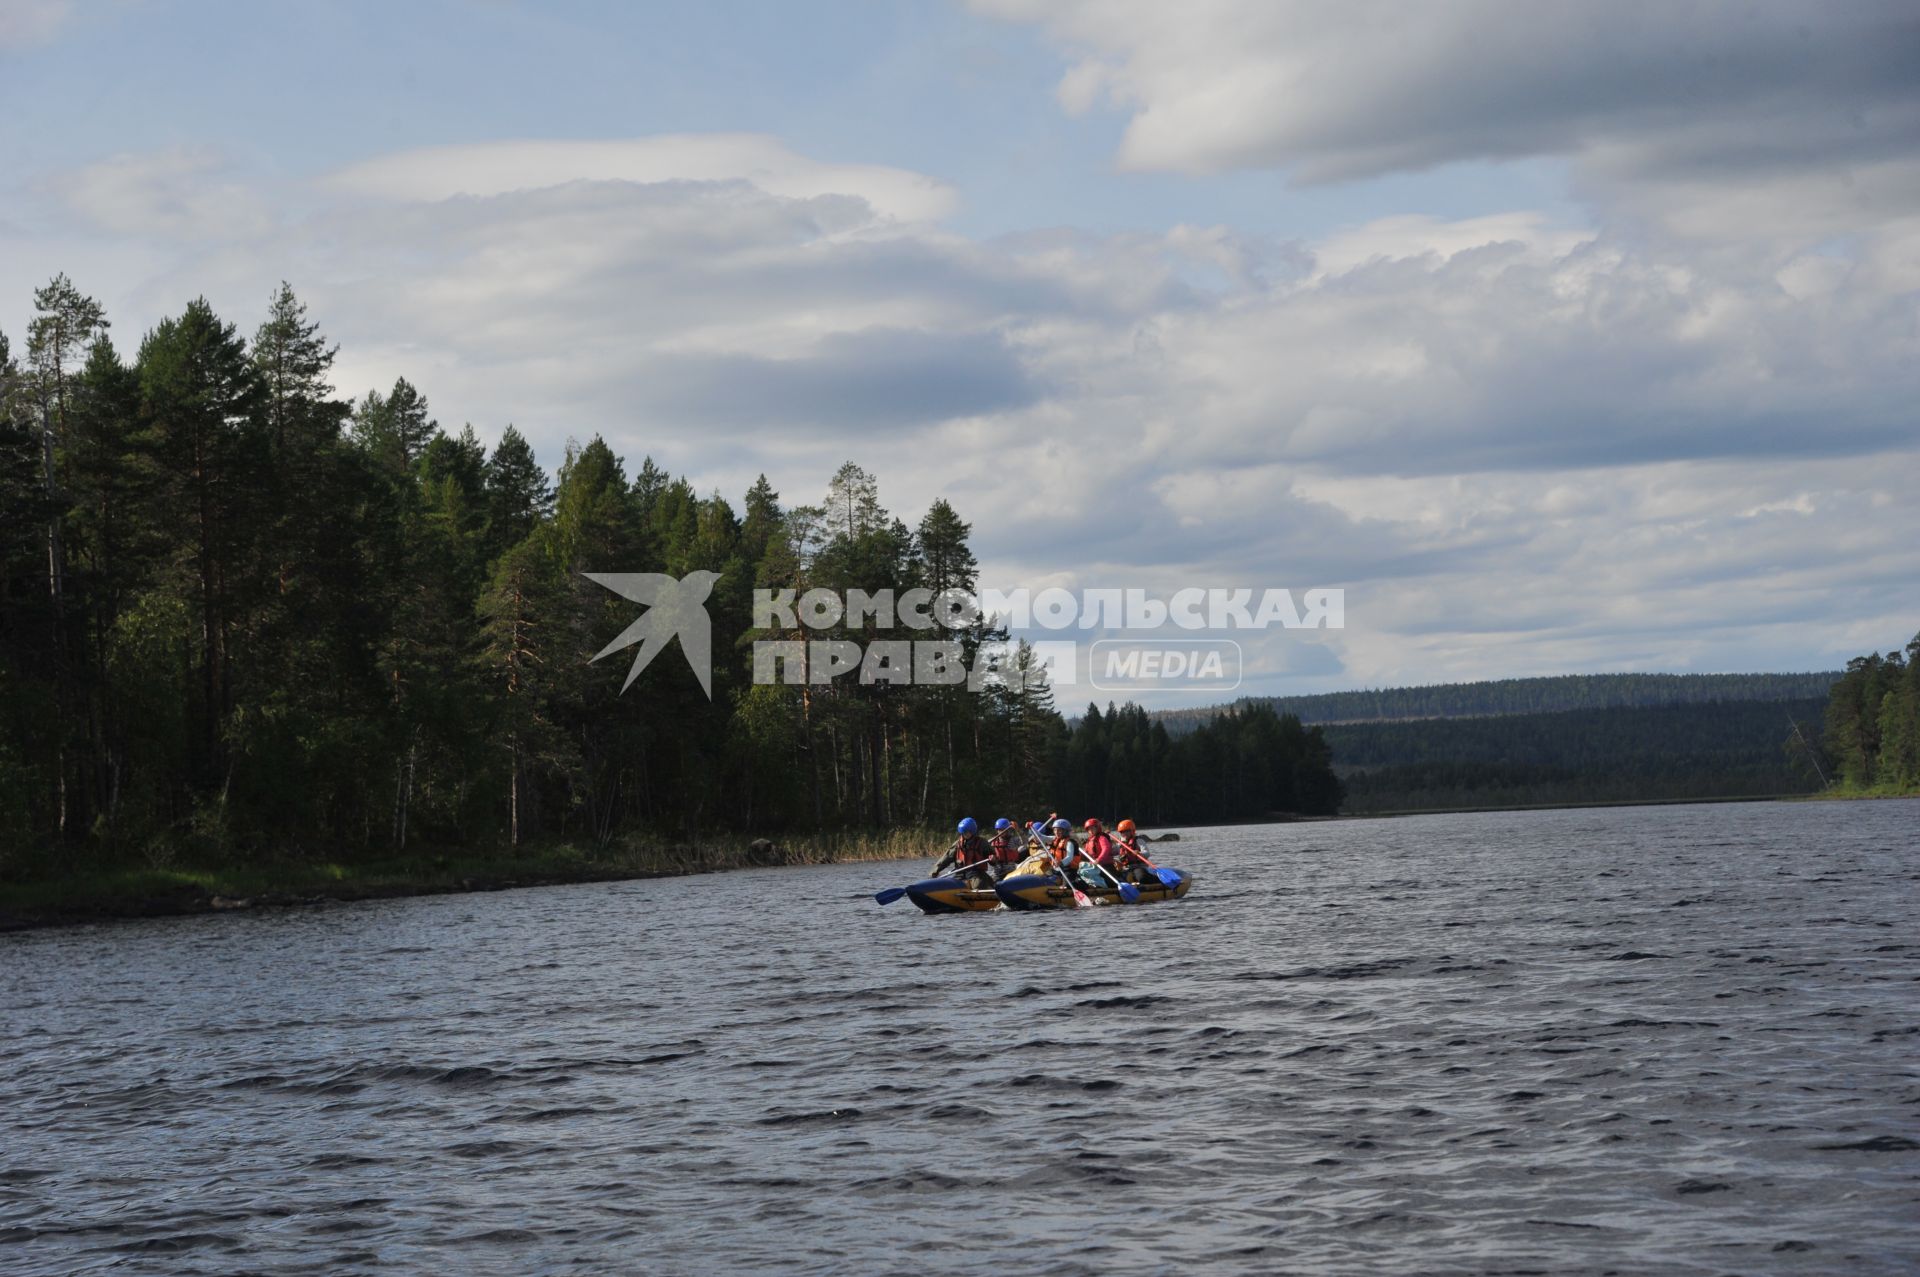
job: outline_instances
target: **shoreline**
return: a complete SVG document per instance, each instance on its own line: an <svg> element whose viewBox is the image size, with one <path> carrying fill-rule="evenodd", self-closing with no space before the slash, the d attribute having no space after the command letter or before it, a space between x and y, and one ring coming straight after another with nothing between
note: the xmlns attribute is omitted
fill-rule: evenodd
<svg viewBox="0 0 1920 1277"><path fill-rule="evenodd" d="M220 867L103 867L69 877L0 882L0 933L157 918L317 906L338 903L700 875L746 869L910 860L938 855L944 832L909 830L804 836L779 845L760 838L747 843L657 844L596 853L569 843L524 851L517 855L434 852L362 862L296 861ZM1767 802L1815 802L1916 799L1916 794L1827 792L1795 794L1649 799L1401 810L1314 816L1279 813L1225 825L1300 824L1393 819L1414 816Z"/></svg>
<svg viewBox="0 0 1920 1277"><path fill-rule="evenodd" d="M870 834L814 835L778 844L762 838L743 844L662 845L598 852L567 844L526 850L517 855L432 852L360 862L334 860L282 861L219 867L108 866L69 876L0 882L0 933L143 919L316 906L337 903L699 875L747 869L912 859L924 856L938 837L920 829Z"/></svg>
<svg viewBox="0 0 1920 1277"><path fill-rule="evenodd" d="M1816 792L1805 797L1810 801L1870 801L1911 799L1920 798L1920 790L1900 792L1873 790L1845 790L1836 788Z"/></svg>
<svg viewBox="0 0 1920 1277"><path fill-rule="evenodd" d="M1654 806L1699 805L1806 801L1867 796L1798 792L1780 794L1614 799L1523 804L1396 809L1344 813L1334 819L1347 820L1397 818L1407 816L1591 809Z"/></svg>

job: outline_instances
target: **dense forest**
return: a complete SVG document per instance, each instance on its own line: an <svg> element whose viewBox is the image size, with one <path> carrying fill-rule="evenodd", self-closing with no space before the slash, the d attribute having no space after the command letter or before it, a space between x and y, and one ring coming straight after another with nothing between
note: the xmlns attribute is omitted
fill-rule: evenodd
<svg viewBox="0 0 1920 1277"><path fill-rule="evenodd" d="M1348 787L1348 809L1356 813L1467 807L1758 796L1816 792L1822 786L1820 763L1808 750L1825 702L1821 698L1579 710L1530 715L1345 724L1322 727Z"/></svg>
<svg viewBox="0 0 1920 1277"><path fill-rule="evenodd" d="M61 276L40 291L22 352L0 335L0 868L31 873L131 856L162 864L305 853L381 855L419 845L609 844L633 836L695 839L749 832L947 825L956 814L1071 812L1187 820L1284 810L1332 811L1340 796L1321 736L1270 710L1248 709L1178 743L1132 707L1066 727L1044 686L967 687L754 683L751 641L803 636L751 630L753 588L969 589L977 572L966 521L938 499L911 525L882 507L873 476L846 464L816 504L785 504L763 477L736 506L642 460L634 471L599 437L570 446L551 476L511 424L488 450L471 429L442 430L423 392L405 379L349 402L329 379L336 352L289 287L280 287L250 342L201 299L152 328L126 358L100 306ZM623 695L627 658L589 662L639 611L582 572L689 572L712 571L712 698L677 657L653 661ZM954 634L971 652L1001 635L982 621ZM872 619L804 637L873 638Z"/></svg>
<svg viewBox="0 0 1920 1277"><path fill-rule="evenodd" d="M1833 685L1825 709L1823 742L1836 785L1845 793L1920 794L1920 634L1905 649L1855 658Z"/></svg>
<svg viewBox="0 0 1920 1277"><path fill-rule="evenodd" d="M1108 707L1105 714L1091 704L1066 739L1055 769L1055 789L1071 812L1127 814L1144 823L1209 823L1260 818L1276 814L1327 815L1337 813L1345 793L1331 766L1332 753L1324 731L1260 704L1227 710L1177 738L1139 706Z"/></svg>
<svg viewBox="0 0 1920 1277"><path fill-rule="evenodd" d="M1621 707L1643 707L1741 701L1779 701L1824 698L1837 673L1779 674L1660 674L1620 673L1508 679L1495 681L1362 690L1291 697L1257 698L1280 714L1292 714L1306 724L1530 714ZM1177 735L1218 711L1210 708L1157 712Z"/></svg>

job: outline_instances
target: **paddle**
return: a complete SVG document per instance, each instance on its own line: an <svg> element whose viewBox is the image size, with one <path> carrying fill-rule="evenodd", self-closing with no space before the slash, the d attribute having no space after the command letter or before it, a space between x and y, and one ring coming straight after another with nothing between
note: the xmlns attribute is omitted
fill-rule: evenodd
<svg viewBox="0 0 1920 1277"><path fill-rule="evenodd" d="M1150 862L1136 847L1128 852L1146 868L1152 871L1161 883L1168 887L1177 887L1182 879L1178 871L1159 867ZM1142 834L1137 841L1141 842L1151 841Z"/></svg>
<svg viewBox="0 0 1920 1277"><path fill-rule="evenodd" d="M892 887L875 893L874 898L878 904L883 906L891 904L907 895L908 889L904 887ZM971 869L988 862L978 862L965 866L956 866L954 872L936 876L961 878L960 870ZM948 854L951 854L951 847Z"/></svg>
<svg viewBox="0 0 1920 1277"><path fill-rule="evenodd" d="M1073 894L1077 908L1092 908L1094 904L1077 883L1071 870L1056 857L1055 865L1063 880ZM1077 853L1085 857L1084 850ZM1091 864L1091 857L1086 857Z"/></svg>
<svg viewBox="0 0 1920 1277"><path fill-rule="evenodd" d="M1121 882L1115 875L1094 859L1091 863L1116 886L1122 900L1127 903L1137 903L1140 897L1138 888L1134 884Z"/></svg>

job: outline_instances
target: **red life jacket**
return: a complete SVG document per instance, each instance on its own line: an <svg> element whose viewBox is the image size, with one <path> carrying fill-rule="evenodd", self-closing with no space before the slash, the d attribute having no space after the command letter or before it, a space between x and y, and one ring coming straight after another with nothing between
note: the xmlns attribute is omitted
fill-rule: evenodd
<svg viewBox="0 0 1920 1277"><path fill-rule="evenodd" d="M975 834L966 836L958 840L954 847L955 865L962 867L978 862L983 862L989 858L987 845Z"/></svg>
<svg viewBox="0 0 1920 1277"><path fill-rule="evenodd" d="M1016 842L1014 830L999 830L990 841L993 860L1012 864L1022 858L1020 844Z"/></svg>
<svg viewBox="0 0 1920 1277"><path fill-rule="evenodd" d="M1085 849L1091 855L1095 862L1103 866L1109 865L1114 851L1113 841L1105 831L1098 831L1089 836Z"/></svg>

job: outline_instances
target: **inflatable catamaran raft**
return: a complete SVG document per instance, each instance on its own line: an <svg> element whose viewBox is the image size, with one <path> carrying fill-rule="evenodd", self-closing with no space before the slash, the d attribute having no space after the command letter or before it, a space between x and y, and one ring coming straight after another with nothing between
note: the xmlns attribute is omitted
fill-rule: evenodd
<svg viewBox="0 0 1920 1277"><path fill-rule="evenodd" d="M998 819L991 843L979 838L979 825L969 817L958 823L959 838L933 867L933 876L907 886L884 889L873 897L882 906L907 897L925 913L961 913L1003 909L1021 911L1151 903L1179 899L1191 889L1193 878L1187 871L1156 865L1146 857L1132 819L1121 821L1110 836L1096 817L1085 821L1085 840L1077 838L1068 820L1057 818L1020 829L1008 818ZM1178 834L1167 834L1161 841L1176 841Z"/></svg>
<svg viewBox="0 0 1920 1277"><path fill-rule="evenodd" d="M1026 874L1011 877L988 888L973 888L957 877L930 878L905 887L905 896L925 913L950 913L991 910L1003 907L1023 911L1080 907L1074 888L1064 885L1057 875ZM1124 900L1120 888L1082 888L1079 895L1093 905L1146 904L1181 898L1192 888L1193 876L1180 869L1164 869L1161 880L1136 886L1137 900Z"/></svg>

